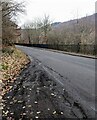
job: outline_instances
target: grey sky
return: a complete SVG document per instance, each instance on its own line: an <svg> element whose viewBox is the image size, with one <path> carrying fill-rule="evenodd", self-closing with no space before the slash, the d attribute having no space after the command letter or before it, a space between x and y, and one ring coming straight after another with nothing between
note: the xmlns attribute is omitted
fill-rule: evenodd
<svg viewBox="0 0 97 120"><path fill-rule="evenodd" d="M26 7L26 13L25 15L21 15L18 20L18 22L20 26L24 24L25 23L33 21L36 18L43 17L44 14L46 14L50 16L51 20L55 21L62 22L67 21L71 19L76 19L78 15L79 18L84 16L93 14L95 11L95 4L96 0L15 0L18 1L25 1Z"/></svg>

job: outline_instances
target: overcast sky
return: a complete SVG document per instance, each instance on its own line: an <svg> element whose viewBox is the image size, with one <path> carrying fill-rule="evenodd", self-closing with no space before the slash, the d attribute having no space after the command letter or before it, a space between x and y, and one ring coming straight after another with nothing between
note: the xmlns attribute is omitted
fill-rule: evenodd
<svg viewBox="0 0 97 120"><path fill-rule="evenodd" d="M95 4L96 0L15 0L18 1L25 1L26 9L26 13L25 15L21 15L18 20L19 25L23 25L25 23L33 21L36 18L43 17L45 13L46 14L49 15L52 21L57 22L55 21L60 22L62 22L67 21L72 19L76 19L78 15L78 18L93 14L95 11Z"/></svg>

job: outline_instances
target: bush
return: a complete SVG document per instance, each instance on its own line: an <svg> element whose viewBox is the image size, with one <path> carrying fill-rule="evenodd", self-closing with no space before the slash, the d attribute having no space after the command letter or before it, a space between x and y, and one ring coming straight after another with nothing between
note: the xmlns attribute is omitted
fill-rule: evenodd
<svg viewBox="0 0 97 120"><path fill-rule="evenodd" d="M14 49L10 47L4 47L3 49L2 47L2 52L10 55L14 52Z"/></svg>

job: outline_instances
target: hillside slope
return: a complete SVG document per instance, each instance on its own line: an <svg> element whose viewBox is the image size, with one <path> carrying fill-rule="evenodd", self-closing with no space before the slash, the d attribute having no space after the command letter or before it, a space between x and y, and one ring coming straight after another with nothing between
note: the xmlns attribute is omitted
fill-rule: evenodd
<svg viewBox="0 0 97 120"><path fill-rule="evenodd" d="M78 19L72 20L65 22L62 23L58 22L60 24L53 24L52 29L51 33L52 32L53 32L60 36L59 40L60 38L59 42L68 43L77 43L79 41L83 44L95 44L95 14L88 16Z"/></svg>

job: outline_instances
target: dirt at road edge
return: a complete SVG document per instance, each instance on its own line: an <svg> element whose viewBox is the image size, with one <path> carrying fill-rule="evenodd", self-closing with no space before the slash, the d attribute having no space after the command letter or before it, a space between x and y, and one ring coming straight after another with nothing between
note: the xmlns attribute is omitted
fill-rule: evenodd
<svg viewBox="0 0 97 120"><path fill-rule="evenodd" d="M11 90L6 94L4 95L3 100L3 105L4 109L2 111L3 119L7 119L10 120L12 119L17 120L18 119L22 120L26 119L30 120L36 118L54 118L52 119L59 118L87 118L87 116L82 108L79 103L76 102L78 101L74 101L73 102L72 97L69 96L68 93L59 83L55 82L54 78L52 76L48 75L46 71L43 68L41 64L37 60L33 59L33 60L28 66L25 70L23 70L21 74L17 78L13 84L12 86L13 86Z"/></svg>

